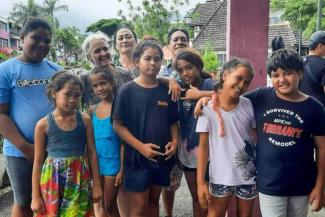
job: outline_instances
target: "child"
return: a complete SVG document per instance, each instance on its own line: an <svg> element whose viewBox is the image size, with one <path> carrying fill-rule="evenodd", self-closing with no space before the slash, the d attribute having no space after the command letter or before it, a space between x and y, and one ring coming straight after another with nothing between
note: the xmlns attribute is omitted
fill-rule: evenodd
<svg viewBox="0 0 325 217"><path fill-rule="evenodd" d="M252 129L255 128L255 122L253 108L249 99L241 96L246 91L254 76L254 74L251 64L246 60L238 58L233 58L223 66L220 87L213 96L212 99L203 110L203 115L199 117L196 130L200 135L197 170L198 195L200 203L203 208L208 208L208 217L224 217L226 213L231 196L235 194L237 198L238 210L239 216L252 216L254 204L257 193L255 184L254 149L252 142ZM208 173L209 175L209 189L205 181L205 175L208 158L210 161Z"/></svg>
<svg viewBox="0 0 325 217"><path fill-rule="evenodd" d="M63 71L56 74L53 78L47 89L48 98L55 104L55 110L37 122L35 130L35 156L33 168L32 183L32 201L31 208L37 216L93 216L93 205L92 201L97 202L100 200L101 192L96 153L94 145L93 129L90 118L87 114L83 114L78 111L79 101L82 89L82 85L80 79L74 74ZM91 176L93 179L93 188L91 193ZM88 160L90 163L90 170L88 166ZM46 159L44 160L46 154ZM86 157L87 153L88 159Z"/></svg>
<svg viewBox="0 0 325 217"><path fill-rule="evenodd" d="M180 130L181 133L178 152L178 156L180 161L192 196L194 217L201 216L206 216L206 211L200 207L197 195L197 174L196 170L197 164L197 152L199 140L198 134L195 131L197 120L193 115L193 111L196 104L197 100L189 100L185 98L181 98L179 102L179 108ZM176 52L176 55L174 59L173 67L178 73L181 80L181 86L185 89L192 89L205 91L210 93L210 97L213 93L213 88L216 82L211 79L204 79L202 75L203 65L203 61L199 52L192 48L182 48Z"/></svg>
<svg viewBox="0 0 325 217"><path fill-rule="evenodd" d="M53 109L45 93L46 86L54 74L62 68L58 65L46 59L49 51L52 35L52 27L45 21L38 18L34 18L27 21L21 31L21 40L23 49L22 54L5 62L0 65L0 134L4 137L3 152L5 156L6 167L9 177L14 197L14 204L12 210L12 216L32 216L33 214L30 208L32 187L32 170L34 154L34 129L37 121Z"/></svg>
<svg viewBox="0 0 325 217"><path fill-rule="evenodd" d="M159 82L156 78L160 68L163 55L161 47L157 43L150 41L144 41L137 45L133 55L136 66L140 73L139 77L121 87L115 99L113 113L113 124L114 128L122 140L126 142L125 151L124 180L124 186L127 192L129 200L133 202L129 204L129 212L130 216L146 216L159 217L159 198L162 186L169 186L170 165L173 163L171 159L176 151L178 135L177 116L177 104L171 101L167 87Z"/></svg>
<svg viewBox="0 0 325 217"><path fill-rule="evenodd" d="M108 70L107 68L99 67L95 67L91 72L90 78L95 95L102 100L96 105L89 108L89 113L92 118L94 129L95 142L99 165L101 178L103 185L103 192L104 196L103 201L103 209L100 210L100 216L120 216L117 207L117 194L122 180L123 168L123 155L124 146L121 146L121 142L117 135L113 129L110 118L113 95L115 84L113 76ZM95 211L100 209L95 206Z"/></svg>
<svg viewBox="0 0 325 217"><path fill-rule="evenodd" d="M308 212L308 201L313 204L313 209L318 211L322 206L325 175L325 120L324 107L315 99L299 91L298 86L299 82L303 75L303 60L296 52L284 49L280 49L272 54L267 64L267 72L271 79L273 87L258 88L247 95L252 101L256 118L257 128L257 146L256 155L257 177L257 189L259 194L261 209L263 217L285 216L306 217ZM314 159L314 152L316 149L316 163Z"/></svg>

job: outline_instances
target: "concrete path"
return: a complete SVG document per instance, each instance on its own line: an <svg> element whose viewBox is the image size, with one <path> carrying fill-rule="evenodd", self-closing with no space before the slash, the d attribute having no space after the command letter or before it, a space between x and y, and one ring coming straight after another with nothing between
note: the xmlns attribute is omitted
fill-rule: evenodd
<svg viewBox="0 0 325 217"><path fill-rule="evenodd" d="M177 217L192 217L192 215L191 197L187 187L185 179L183 178L182 182L182 186L180 188L176 193L175 203L174 208L174 216ZM13 199L12 194L10 187L5 189L0 189L0 217L9 217L10 215L10 207L12 203ZM324 208L321 212L315 213L309 213L308 217L325 217L325 210ZM161 217L165 216L163 211L162 204L161 207Z"/></svg>

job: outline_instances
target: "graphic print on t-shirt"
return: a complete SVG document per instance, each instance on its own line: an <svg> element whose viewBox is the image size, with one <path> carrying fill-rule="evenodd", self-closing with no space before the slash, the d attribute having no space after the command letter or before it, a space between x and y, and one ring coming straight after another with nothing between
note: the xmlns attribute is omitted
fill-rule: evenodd
<svg viewBox="0 0 325 217"><path fill-rule="evenodd" d="M295 140L300 138L303 131L302 126L304 123L304 121L299 114L287 109L280 109L276 108L274 109L270 109L263 113L266 120L263 124L263 132L268 138L269 142L276 146L283 147L288 147L292 146L296 144Z"/></svg>
<svg viewBox="0 0 325 217"><path fill-rule="evenodd" d="M246 181L256 176L255 157L255 148L254 144L246 140L244 141L246 145L235 154L235 158L236 166L241 170L242 174L242 176Z"/></svg>

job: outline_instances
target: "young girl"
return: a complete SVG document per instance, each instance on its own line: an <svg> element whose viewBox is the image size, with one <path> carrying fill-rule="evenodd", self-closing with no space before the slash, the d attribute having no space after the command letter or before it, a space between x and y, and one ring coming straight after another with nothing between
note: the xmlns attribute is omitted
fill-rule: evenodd
<svg viewBox="0 0 325 217"><path fill-rule="evenodd" d="M78 111L79 101L82 89L81 81L76 75L63 71L56 74L53 78L47 89L47 93L50 100L54 103L55 107L54 111L50 113L36 124L35 133L35 155L32 178L32 201L31 208L37 216L93 216L93 202L98 202L101 197L101 192L96 153L94 142L93 129L90 118L87 114L83 114ZM93 180L93 188L91 192L91 176ZM90 170L88 166L88 160L90 163ZM46 154L46 159L44 160ZM87 153L88 159L86 157Z"/></svg>
<svg viewBox="0 0 325 217"><path fill-rule="evenodd" d="M216 91L208 105L203 108L203 115L199 117L196 130L200 135L197 171L198 195L201 206L208 209L208 217L224 217L226 213L229 201L233 194L237 195L238 212L240 216L252 216L254 203L257 193L255 184L254 147L252 144L252 128L255 128L255 121L253 109L251 102L246 98L241 96L247 89L254 76L252 66L245 60L238 58L234 58L225 64L222 71L222 79L220 83L222 87ZM205 175L208 159L210 159L208 174L209 174L209 188L205 181Z"/></svg>
<svg viewBox="0 0 325 217"><path fill-rule="evenodd" d="M121 87L115 99L113 110L114 128L120 137L125 143L124 186L128 194L128 198L131 202L129 205L129 216L146 216L159 217L159 199L162 186L168 186L171 166L172 162L171 158L176 152L178 134L177 117L177 104L173 102L168 94L168 88L157 80L156 77L159 72L163 55L161 47L157 43L150 41L144 41L136 46L133 56L136 66L140 73L139 77Z"/></svg>
<svg viewBox="0 0 325 217"><path fill-rule="evenodd" d="M179 103L180 131L181 133L178 152L178 156L182 166L193 200L193 209L194 217L202 216L206 216L207 212L200 207L197 195L197 174L196 170L197 164L197 152L199 140L198 134L195 131L197 120L194 116L193 113L197 100L189 100L185 98L180 99ZM211 79L206 79L202 77L203 61L199 52L192 48L182 48L175 53L173 68L177 71L181 80L181 86L185 89L190 89L190 87L202 93L210 93L210 97L213 93L213 89L216 82Z"/></svg>
<svg viewBox="0 0 325 217"><path fill-rule="evenodd" d="M124 146L122 146L119 138L113 129L110 116L111 112L113 93L115 88L115 84L113 76L108 70L107 68L99 67L95 67L91 72L90 78L95 95L102 100L96 105L89 108L89 113L92 118L92 122L94 127L94 132L96 148L99 164L101 179L103 186L103 191L104 197L102 206L104 209L100 208L99 216L119 216L119 214L116 203L118 190L121 183L123 171L123 155ZM96 204L95 209L96 213L99 209L99 204Z"/></svg>

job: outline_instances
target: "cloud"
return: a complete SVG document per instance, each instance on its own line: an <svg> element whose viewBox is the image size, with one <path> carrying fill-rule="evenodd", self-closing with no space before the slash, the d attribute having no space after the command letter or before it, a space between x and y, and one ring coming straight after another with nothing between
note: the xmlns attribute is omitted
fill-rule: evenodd
<svg viewBox="0 0 325 217"><path fill-rule="evenodd" d="M62 27L69 26L75 26L79 28L82 32L85 31L86 27L90 25L100 19L117 18L117 11L120 9L125 10L127 6L125 3L121 3L116 0L60 0L59 3L68 5L69 9L68 13L66 12L58 12L55 14L59 21ZM27 0L19 0L21 1L13 0L5 0L7 1L2 1L0 9L0 16L7 17L12 9L14 3L21 2L27 5ZM199 2L205 2L205 0L189 0L189 6L185 6L180 9L181 13L184 13L195 6ZM142 0L132 0L133 5L139 4ZM35 3L42 4L43 0L35 0Z"/></svg>

